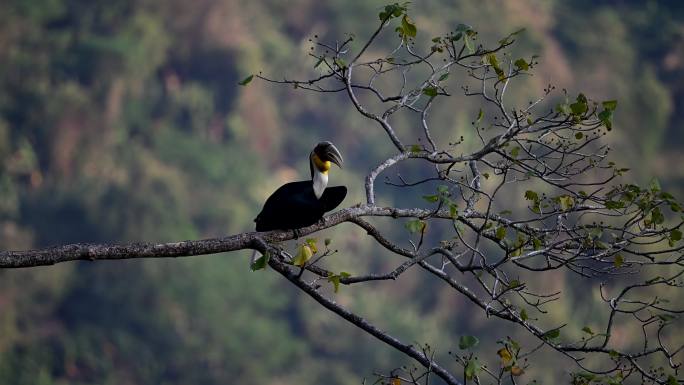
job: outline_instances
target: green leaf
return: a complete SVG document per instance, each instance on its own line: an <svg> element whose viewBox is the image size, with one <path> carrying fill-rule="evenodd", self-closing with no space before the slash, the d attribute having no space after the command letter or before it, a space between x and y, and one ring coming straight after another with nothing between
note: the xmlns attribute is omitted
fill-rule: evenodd
<svg viewBox="0 0 684 385"><path fill-rule="evenodd" d="M560 113L562 113L566 115L570 115L572 112L572 111L570 107L567 103L559 103L556 107L556 111Z"/></svg>
<svg viewBox="0 0 684 385"><path fill-rule="evenodd" d="M479 364L476 358L475 358L468 360L468 361L464 369L464 373L467 380L472 380L475 376L477 372L479 369Z"/></svg>
<svg viewBox="0 0 684 385"><path fill-rule="evenodd" d="M500 80L503 80L505 78L505 74L499 63L498 59L494 53L490 53L485 56L486 62L490 64L494 70Z"/></svg>
<svg viewBox="0 0 684 385"><path fill-rule="evenodd" d="M682 231L681 231L678 229L674 229L670 231L670 235L669 236L670 240L674 242L679 241L682 239Z"/></svg>
<svg viewBox="0 0 684 385"><path fill-rule="evenodd" d="M510 154L513 158L517 158L519 154L520 150L520 147L515 146L510 152Z"/></svg>
<svg viewBox="0 0 684 385"><path fill-rule="evenodd" d="M341 271L343 272L339 272L341 273L339 274L341 278L348 278L352 275L351 274L345 271Z"/></svg>
<svg viewBox="0 0 684 385"><path fill-rule="evenodd" d="M613 263L616 268L620 268L624 263L624 258L621 254L617 254L614 258L614 262Z"/></svg>
<svg viewBox="0 0 684 385"><path fill-rule="evenodd" d="M239 85L244 86L245 86L250 83L253 79L254 75L250 75L248 76L238 83Z"/></svg>
<svg viewBox="0 0 684 385"><path fill-rule="evenodd" d="M523 71L528 71L529 69L529 65L527 61L521 58L519 59L517 59L514 63L518 70Z"/></svg>
<svg viewBox="0 0 684 385"><path fill-rule="evenodd" d="M471 31L472 29L472 27L466 24L461 23L459 24L458 24L455 30L457 32L464 32Z"/></svg>
<svg viewBox="0 0 684 385"><path fill-rule="evenodd" d="M582 132L579 132L575 133L575 138L579 140L583 138L583 136L584 136Z"/></svg>
<svg viewBox="0 0 684 385"><path fill-rule="evenodd" d="M424 88L422 92L426 95L432 97L434 97L438 95L438 91L436 87L430 86L425 88Z"/></svg>
<svg viewBox="0 0 684 385"><path fill-rule="evenodd" d="M326 279L333 284L334 289L334 293L337 293L339 289L340 281L340 276L338 275L331 275Z"/></svg>
<svg viewBox="0 0 684 385"><path fill-rule="evenodd" d="M464 43L467 49L470 54L473 54L475 51L474 45L471 39L471 37L466 34L463 35L464 41Z"/></svg>
<svg viewBox="0 0 684 385"><path fill-rule="evenodd" d="M422 151L423 149L424 148L420 145L418 144L414 144L410 146L410 152L414 153L418 153Z"/></svg>
<svg viewBox="0 0 684 385"><path fill-rule="evenodd" d="M424 195L422 198L427 201L431 203L435 203L435 202L439 201L439 195Z"/></svg>
<svg viewBox="0 0 684 385"><path fill-rule="evenodd" d="M560 335L560 329L552 329L543 334L542 337L550 340L558 338Z"/></svg>
<svg viewBox="0 0 684 385"><path fill-rule="evenodd" d="M540 250L542 247L542 242L540 239L534 238L532 239L534 250Z"/></svg>
<svg viewBox="0 0 684 385"><path fill-rule="evenodd" d="M254 262L250 267L252 271L255 271L263 269L268 265L268 261L270 260L270 253L266 252L266 253L254 261Z"/></svg>
<svg viewBox="0 0 684 385"><path fill-rule="evenodd" d="M445 73L443 74L439 77L438 81L443 81L447 79L449 77L449 73Z"/></svg>
<svg viewBox="0 0 684 385"><path fill-rule="evenodd" d="M664 223L665 219L665 218L661 211L659 207L657 207L652 210L651 215L651 221L654 225L658 225Z"/></svg>
<svg viewBox="0 0 684 385"><path fill-rule="evenodd" d="M667 380L666 385L679 385L679 383L677 379L673 376L669 374Z"/></svg>
<svg viewBox="0 0 684 385"><path fill-rule="evenodd" d="M450 203L449 206L450 217L455 219L458 215L458 209L456 204L452 203Z"/></svg>
<svg viewBox="0 0 684 385"><path fill-rule="evenodd" d="M479 340L477 337L469 335L465 335L460 337L459 342L459 347L461 350L470 349L475 347L479 344Z"/></svg>
<svg viewBox="0 0 684 385"><path fill-rule="evenodd" d="M567 211L571 209L574 205L574 198L568 195L564 195L558 197L559 206L562 211Z"/></svg>
<svg viewBox="0 0 684 385"><path fill-rule="evenodd" d="M478 115L476 120L476 124L479 124L482 120L484 116L484 111L481 109L479 109Z"/></svg>
<svg viewBox="0 0 684 385"><path fill-rule="evenodd" d="M523 321L525 321L529 319L528 315L525 309L522 309L520 313L520 316Z"/></svg>
<svg viewBox="0 0 684 385"><path fill-rule="evenodd" d="M616 109L617 105L617 100L610 100L602 102L602 104L603 108L607 110L613 111Z"/></svg>
<svg viewBox="0 0 684 385"><path fill-rule="evenodd" d="M588 334L593 335L594 333L590 327L586 326L582 328L582 331Z"/></svg>
<svg viewBox="0 0 684 385"><path fill-rule="evenodd" d="M335 57L334 62L339 68L343 68L346 67L346 62L341 58L336 58Z"/></svg>
<svg viewBox="0 0 684 385"><path fill-rule="evenodd" d="M415 37L417 33L417 29L416 26L410 18L405 14L402 19L402 28L405 36L414 37Z"/></svg>
<svg viewBox="0 0 684 385"><path fill-rule="evenodd" d="M384 7L384 11L379 13L379 19L382 21L390 19L395 17L399 17L402 13L406 11L406 6L402 6L397 3L390 4Z"/></svg>
<svg viewBox="0 0 684 385"><path fill-rule="evenodd" d="M654 177L653 177L650 182L649 184L649 188L652 192L656 192L661 191L661 186L658 179Z"/></svg>
<svg viewBox="0 0 684 385"><path fill-rule="evenodd" d="M330 238L326 238L324 241L324 243L326 247L330 245L331 244L331 240Z"/></svg>
<svg viewBox="0 0 684 385"><path fill-rule="evenodd" d="M414 220L408 221L405 225L405 226L411 234L412 233L424 232L426 225L426 223L422 220L416 219Z"/></svg>
<svg viewBox="0 0 684 385"><path fill-rule="evenodd" d="M498 227L495 233L496 238L499 240L503 240L506 236L506 231L507 233L506 227L502 226L501 226L499 227Z"/></svg>
<svg viewBox="0 0 684 385"><path fill-rule="evenodd" d="M538 195L536 192L529 190L528 189L525 193L525 198L528 200L538 201L539 199Z"/></svg>
<svg viewBox="0 0 684 385"><path fill-rule="evenodd" d="M596 380L596 375L592 373L576 373L575 375L576 377L580 377L588 382L593 381L595 378Z"/></svg>
<svg viewBox="0 0 684 385"><path fill-rule="evenodd" d="M576 102L571 104L570 107L572 114L577 115L581 115L585 113L588 109L586 102L578 101Z"/></svg>
<svg viewBox="0 0 684 385"><path fill-rule="evenodd" d="M597 115L601 123L606 127L608 131L612 130L612 110L605 109Z"/></svg>

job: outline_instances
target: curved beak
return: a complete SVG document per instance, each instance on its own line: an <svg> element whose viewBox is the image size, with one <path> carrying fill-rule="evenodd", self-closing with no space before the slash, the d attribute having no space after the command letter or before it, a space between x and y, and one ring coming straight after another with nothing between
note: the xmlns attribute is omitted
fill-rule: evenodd
<svg viewBox="0 0 684 385"><path fill-rule="evenodd" d="M329 144L325 149L325 155L331 162L335 164L339 167L342 168L343 161L343 157L339 151L333 144Z"/></svg>

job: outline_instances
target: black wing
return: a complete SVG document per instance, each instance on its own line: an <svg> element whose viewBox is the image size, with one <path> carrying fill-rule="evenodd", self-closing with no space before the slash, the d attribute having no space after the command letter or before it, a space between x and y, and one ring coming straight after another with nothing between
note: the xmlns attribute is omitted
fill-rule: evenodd
<svg viewBox="0 0 684 385"><path fill-rule="evenodd" d="M267 199L261 212L255 220L257 231L264 231L280 229L294 229L306 226L315 223L324 213L323 208L318 199L315 198L311 181L299 181L285 184L279 188Z"/></svg>
<svg viewBox="0 0 684 385"><path fill-rule="evenodd" d="M342 186L331 187L326 189L320 199L317 199L314 193L311 181L303 181L289 183L282 186L268 198L261 212L255 220L257 231L266 231L280 229L295 229L311 225L321 219L325 212L332 210L340 204L345 198L347 191L346 187Z"/></svg>
<svg viewBox="0 0 684 385"><path fill-rule="evenodd" d="M347 192L347 188L344 186L333 186L325 189L323 194L320 199L320 201L323 207L323 211L326 212L330 211L334 209L339 205L340 205L346 196Z"/></svg>

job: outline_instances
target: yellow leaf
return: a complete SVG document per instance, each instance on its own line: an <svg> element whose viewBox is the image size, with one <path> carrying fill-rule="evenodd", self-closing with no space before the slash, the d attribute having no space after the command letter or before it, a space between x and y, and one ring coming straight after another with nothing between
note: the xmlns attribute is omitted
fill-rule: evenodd
<svg viewBox="0 0 684 385"><path fill-rule="evenodd" d="M294 266L302 266L313 256L313 252L311 248L308 244L304 244L302 245L301 245L298 252L293 261Z"/></svg>
<svg viewBox="0 0 684 385"><path fill-rule="evenodd" d="M498 350L497 353L501 358L504 366L507 366L510 361L512 360L512 355L509 350L505 347Z"/></svg>
<svg viewBox="0 0 684 385"><path fill-rule="evenodd" d="M307 244L311 249L313 253L314 254L316 254L318 252L317 245L317 239L313 238L309 238L305 240Z"/></svg>
<svg viewBox="0 0 684 385"><path fill-rule="evenodd" d="M392 378L391 383L391 385L401 385L402 382L401 379L397 378Z"/></svg>

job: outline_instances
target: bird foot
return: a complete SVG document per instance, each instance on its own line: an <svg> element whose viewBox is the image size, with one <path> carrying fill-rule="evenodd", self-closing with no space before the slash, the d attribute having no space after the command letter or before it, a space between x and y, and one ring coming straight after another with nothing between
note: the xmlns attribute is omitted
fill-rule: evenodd
<svg viewBox="0 0 684 385"><path fill-rule="evenodd" d="M294 239L299 239L301 235L301 233L300 229L292 229L293 233Z"/></svg>

